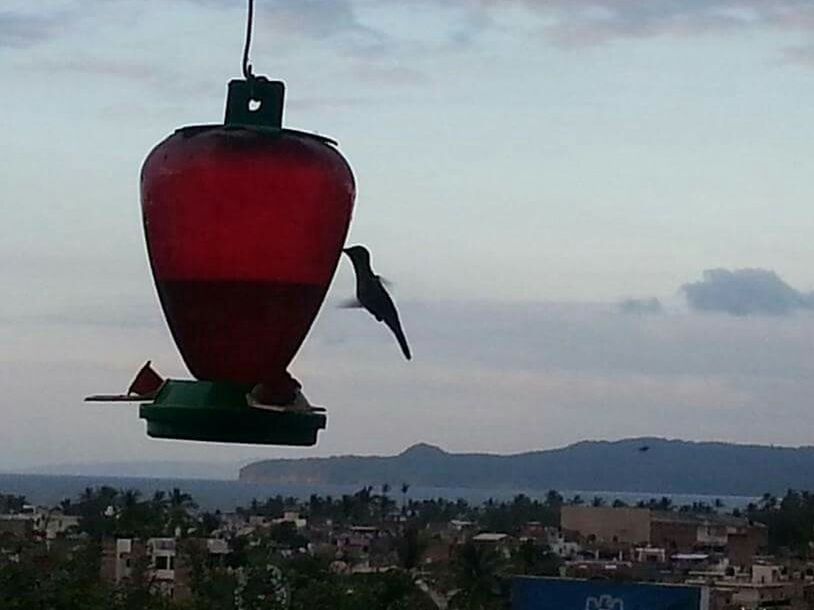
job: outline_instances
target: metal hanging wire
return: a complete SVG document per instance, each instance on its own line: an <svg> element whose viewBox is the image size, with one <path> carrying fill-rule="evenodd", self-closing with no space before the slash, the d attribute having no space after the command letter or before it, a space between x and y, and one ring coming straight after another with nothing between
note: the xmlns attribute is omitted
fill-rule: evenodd
<svg viewBox="0 0 814 610"><path fill-rule="evenodd" d="M247 23L242 62L242 72L245 79L250 82L256 78L253 72L252 66L249 62L249 55L252 36L254 12L254 0L248 0L248 6Z"/></svg>

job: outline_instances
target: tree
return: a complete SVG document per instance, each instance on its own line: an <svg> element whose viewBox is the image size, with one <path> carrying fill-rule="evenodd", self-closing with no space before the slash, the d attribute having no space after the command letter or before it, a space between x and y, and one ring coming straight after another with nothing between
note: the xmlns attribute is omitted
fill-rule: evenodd
<svg viewBox="0 0 814 610"><path fill-rule="evenodd" d="M340 582L346 585L344 598L340 607L344 609L353 610L364 608L371 610L435 610L435 605L426 593L420 589L409 574L395 569L387 572L376 574L353 575L339 578Z"/></svg>
<svg viewBox="0 0 814 610"><path fill-rule="evenodd" d="M168 497L168 518L167 525L168 533L175 535L177 531L181 536L185 535L192 522L191 512L199 507L190 494L183 492L178 488L173 488Z"/></svg>
<svg viewBox="0 0 814 610"><path fill-rule="evenodd" d="M516 570L525 575L548 576L557 576L559 573L559 568L561 564L561 559L554 553L552 553L549 547L536 544L534 540L529 539L522 543L512 557L513 563Z"/></svg>
<svg viewBox="0 0 814 610"><path fill-rule="evenodd" d="M208 552L204 543L196 539L185 539L179 542L179 551L183 556L189 572L189 579L192 596L192 610L233 610L235 606L235 590L237 586L237 581L234 571L217 566L210 566L208 559Z"/></svg>
<svg viewBox="0 0 814 610"><path fill-rule="evenodd" d="M131 564L131 572L130 577L119 584L114 593L112 608L116 610L171 610L171 602L162 592L155 581L155 577L150 568L150 558L146 554L134 559Z"/></svg>
<svg viewBox="0 0 814 610"><path fill-rule="evenodd" d="M0 494L0 514L8 514L19 513L27 503L27 499L24 495L4 494Z"/></svg>
<svg viewBox="0 0 814 610"><path fill-rule="evenodd" d="M409 484L405 482L401 483L402 505L402 514L406 514L407 500L407 495L410 488Z"/></svg>
<svg viewBox="0 0 814 610"><path fill-rule="evenodd" d="M101 555L100 547L91 540L85 540L68 549L49 549L45 544L28 543L18 562L0 564L0 607L4 610L39 610L43 609L70 610L107 610L111 607L112 591L98 580Z"/></svg>
<svg viewBox="0 0 814 610"><path fill-rule="evenodd" d="M500 585L498 575L500 560L496 550L486 545L476 544L470 541L459 548L454 561L454 576L457 589L450 601L450 608L462 610L488 610L500 608L501 604Z"/></svg>
<svg viewBox="0 0 814 610"><path fill-rule="evenodd" d="M549 490L546 494L545 502L547 506L551 508L555 508L559 509L564 503L564 497L555 490Z"/></svg>
<svg viewBox="0 0 814 610"><path fill-rule="evenodd" d="M386 518L389 506L389 499L387 494L391 491L391 487L389 483L385 483L381 485L380 508L381 513L380 517L382 521Z"/></svg>
<svg viewBox="0 0 814 610"><path fill-rule="evenodd" d="M763 494L763 495L758 505L761 509L766 510L773 510L777 508L778 500L773 494L767 492Z"/></svg>
<svg viewBox="0 0 814 610"><path fill-rule="evenodd" d="M811 556L811 545L814 541L814 496L808 492L799 492L789 489L781 501L770 494L766 493L758 504L750 504L745 511L748 518L764 524L768 527L769 550L775 553L791 554L804 558Z"/></svg>
<svg viewBox="0 0 814 610"><path fill-rule="evenodd" d="M295 550L308 547L308 541L306 537L299 533L294 523L285 520L284 522L274 525L269 532L269 538L279 545L288 549Z"/></svg>
<svg viewBox="0 0 814 610"><path fill-rule="evenodd" d="M76 508L73 504L71 498L64 498L59 502L59 507L63 514L68 515L76 515Z"/></svg>
<svg viewBox="0 0 814 610"><path fill-rule="evenodd" d="M210 536L213 532L221 527L222 523L222 516L219 510L217 510L213 513L207 511L200 515L199 523L200 534L204 536Z"/></svg>
<svg viewBox="0 0 814 610"><path fill-rule="evenodd" d="M235 589L235 599L240 610L283 610L289 607L290 590L284 573L275 560L274 547L266 541L262 541L259 545L255 546L249 551L246 562L237 571L237 585Z"/></svg>
<svg viewBox="0 0 814 610"><path fill-rule="evenodd" d="M127 489L119 494L117 500L116 530L119 535L131 537L144 537L152 533L150 530L150 521L146 503L140 501L141 492L134 489Z"/></svg>
<svg viewBox="0 0 814 610"><path fill-rule="evenodd" d="M114 516L115 512L114 508L119 492L113 488L106 486L98 488L87 488L80 494L77 511L80 518L79 528L96 540L101 540L102 537L112 535L115 524Z"/></svg>
<svg viewBox="0 0 814 610"><path fill-rule="evenodd" d="M426 551L428 545L426 540L416 526L409 526L404 529L396 542L396 550L399 560L400 567L408 571L412 571L420 567L422 557Z"/></svg>

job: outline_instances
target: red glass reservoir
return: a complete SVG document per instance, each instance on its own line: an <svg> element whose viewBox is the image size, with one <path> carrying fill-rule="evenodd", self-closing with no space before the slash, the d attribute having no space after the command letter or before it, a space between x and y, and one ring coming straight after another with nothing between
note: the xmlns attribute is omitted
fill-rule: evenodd
<svg viewBox="0 0 814 610"><path fill-rule="evenodd" d="M141 192L143 217L148 251L159 296L171 333L191 373L200 380L233 382L250 385L279 380L301 345L321 305L334 274L347 233L355 197L354 176L341 154L325 139L300 132L256 126L224 125L181 128L160 144L148 156L142 170Z"/></svg>

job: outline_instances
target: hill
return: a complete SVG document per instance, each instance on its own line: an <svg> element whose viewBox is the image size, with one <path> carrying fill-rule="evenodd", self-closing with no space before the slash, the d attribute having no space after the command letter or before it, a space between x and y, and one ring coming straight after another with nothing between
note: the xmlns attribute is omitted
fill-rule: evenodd
<svg viewBox="0 0 814 610"><path fill-rule="evenodd" d="M240 471L240 481L279 484L333 484L376 485L387 482L395 486L403 482L421 486L454 487L489 489L545 489L635 492L659 492L681 494L759 495L767 491L778 493L789 489L814 489L814 447L783 447L643 438L615 441L585 441L562 448L509 455L449 453L434 445L418 444L395 456L341 456L322 458L264 460L246 465Z"/></svg>

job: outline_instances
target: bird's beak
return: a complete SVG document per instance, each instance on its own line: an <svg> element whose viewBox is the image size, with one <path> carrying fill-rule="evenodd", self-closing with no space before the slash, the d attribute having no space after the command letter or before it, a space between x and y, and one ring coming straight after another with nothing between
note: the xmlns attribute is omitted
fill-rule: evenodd
<svg viewBox="0 0 814 610"><path fill-rule="evenodd" d="M348 248L343 248L342 251L343 252L347 254L348 254Z"/></svg>

